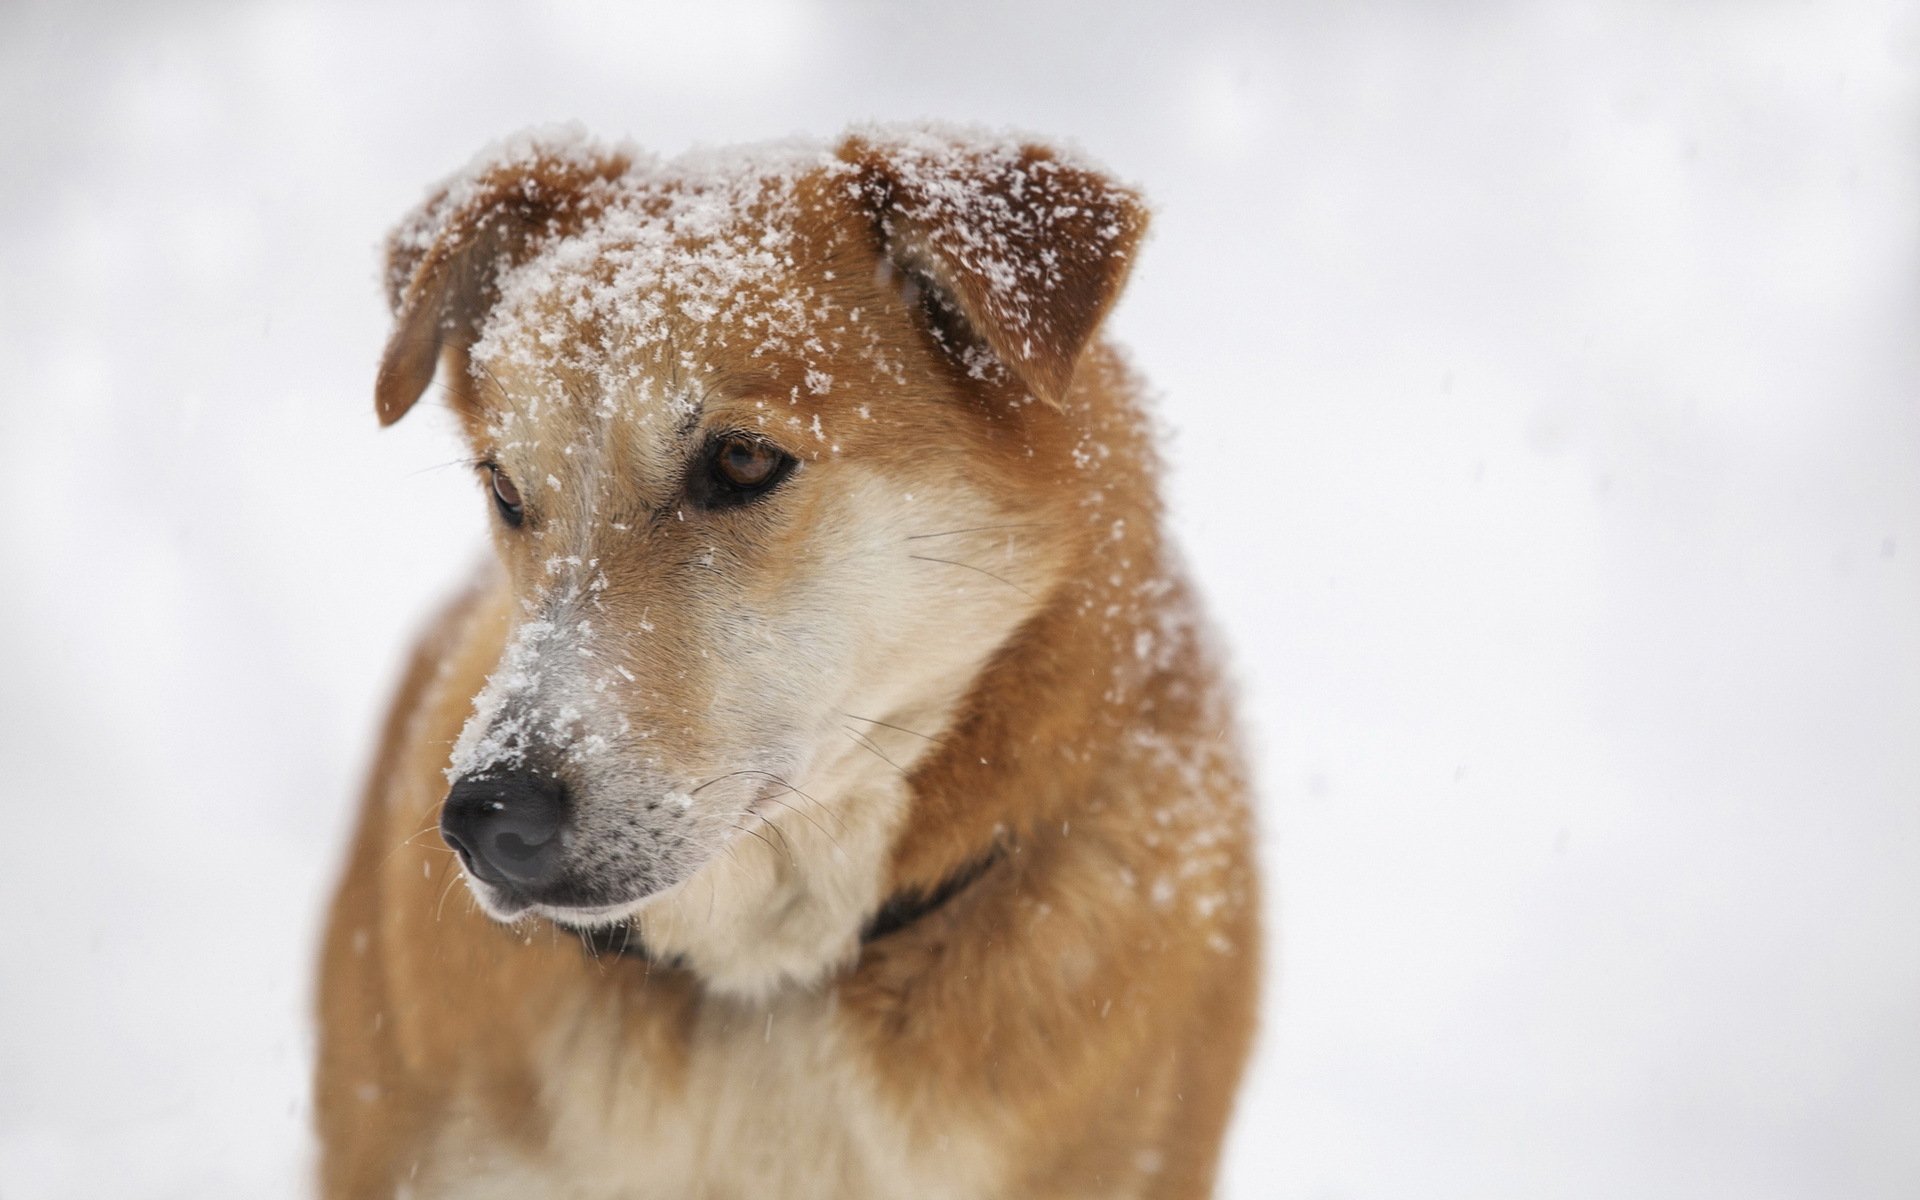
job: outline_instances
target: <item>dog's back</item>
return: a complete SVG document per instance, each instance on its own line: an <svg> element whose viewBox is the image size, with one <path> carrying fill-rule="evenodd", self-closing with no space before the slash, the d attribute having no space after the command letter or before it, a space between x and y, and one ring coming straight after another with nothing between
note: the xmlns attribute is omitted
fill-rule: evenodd
<svg viewBox="0 0 1920 1200"><path fill-rule="evenodd" d="M1258 968L1257 900L1244 770L1215 664L1160 526L1153 447L1135 379L1095 335L1145 224L1137 199L1091 170L1031 146L882 131L782 163L774 183L725 188L595 148L520 145L448 186L395 239L397 331L381 376L382 417L404 414L443 357L500 520L500 559L423 640L390 719L326 940L318 1103L329 1196L1204 1196L1252 1029ZM716 247L771 248L755 271L725 266Z"/></svg>

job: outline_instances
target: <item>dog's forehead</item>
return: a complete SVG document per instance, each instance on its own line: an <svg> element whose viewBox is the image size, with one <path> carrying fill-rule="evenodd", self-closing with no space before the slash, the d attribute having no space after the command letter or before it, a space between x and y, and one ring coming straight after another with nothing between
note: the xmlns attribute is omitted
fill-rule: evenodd
<svg viewBox="0 0 1920 1200"><path fill-rule="evenodd" d="M516 406L615 417L665 432L684 425L718 383L798 396L819 390L858 315L820 262L846 234L834 222L835 187L847 173L847 165L816 153L769 161L763 156L623 180L613 199L579 229L547 240L528 260L506 272L472 353L476 374L511 394Z"/></svg>

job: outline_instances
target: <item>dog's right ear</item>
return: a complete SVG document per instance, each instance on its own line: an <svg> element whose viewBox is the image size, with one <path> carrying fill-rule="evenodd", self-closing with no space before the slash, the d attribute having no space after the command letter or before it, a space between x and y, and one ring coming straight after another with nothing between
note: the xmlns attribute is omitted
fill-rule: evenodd
<svg viewBox="0 0 1920 1200"><path fill-rule="evenodd" d="M385 349L375 387L376 410L382 425L390 425L409 411L433 379L444 348L470 349L488 312L498 300L498 281L504 272L527 259L545 242L576 229L607 201L612 182L628 170L631 160L619 154L588 153L576 147L546 149L533 145L444 186L389 234L386 250L386 282L395 322Z"/></svg>

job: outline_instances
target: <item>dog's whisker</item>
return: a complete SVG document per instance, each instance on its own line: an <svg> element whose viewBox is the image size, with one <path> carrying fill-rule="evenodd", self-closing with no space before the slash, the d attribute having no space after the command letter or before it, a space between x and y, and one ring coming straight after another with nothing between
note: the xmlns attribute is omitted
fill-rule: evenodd
<svg viewBox="0 0 1920 1200"><path fill-rule="evenodd" d="M436 803L426 823L413 833L392 846L380 861L380 866L384 868L394 855L407 848L419 846L418 839L438 829L438 814L445 801ZM452 853L444 844L437 846L429 844L419 848L446 853Z"/></svg>
<svg viewBox="0 0 1920 1200"><path fill-rule="evenodd" d="M727 779L734 778L744 775L757 774L767 774L766 772L749 769L742 769L717 776L691 789L688 794L696 795L706 788Z"/></svg>
<svg viewBox="0 0 1920 1200"><path fill-rule="evenodd" d="M762 777L784 789L786 793L798 796L818 808L844 830L842 818L830 807L781 776L765 770L748 768L735 771L714 778L691 790L689 794L696 794L706 787L726 779L745 775ZM768 799L776 799L769 794Z"/></svg>
<svg viewBox="0 0 1920 1200"><path fill-rule="evenodd" d="M907 535L906 540L911 541L949 537L972 533L1041 528L1045 527L1045 523L1033 522L984 525L945 531Z"/></svg>
<svg viewBox="0 0 1920 1200"><path fill-rule="evenodd" d="M462 880L462 871L451 871L446 886L442 889L435 907L435 922L438 923L442 917L445 901L454 888ZM469 902L472 903L471 891L469 893Z"/></svg>
<svg viewBox="0 0 1920 1200"><path fill-rule="evenodd" d="M844 849L832 833L802 810L787 803L776 795L769 795L765 798L770 802L777 804L812 824L831 842L838 848Z"/></svg>
<svg viewBox="0 0 1920 1200"><path fill-rule="evenodd" d="M774 823L754 813L754 819L760 820L763 826L773 832L781 841L784 853L789 863L794 863L791 844L784 832Z"/></svg>
<svg viewBox="0 0 1920 1200"><path fill-rule="evenodd" d="M396 854L405 849L417 847L416 839L424 835L427 831L423 829L392 845L380 861L379 865L383 868Z"/></svg>
<svg viewBox="0 0 1920 1200"><path fill-rule="evenodd" d="M528 420L528 414L520 406L509 389L505 387L486 364L476 359L471 362L472 369L483 375L492 386L495 392L512 411L517 418L524 422Z"/></svg>
<svg viewBox="0 0 1920 1200"><path fill-rule="evenodd" d="M423 843L419 840L430 835L438 835L437 826L429 826L418 831L408 837L394 847L395 852L402 848L415 847L434 852L451 853L450 849L444 844Z"/></svg>
<svg viewBox="0 0 1920 1200"><path fill-rule="evenodd" d="M472 457L462 457L456 459L420 468L406 474L403 478L408 479L414 479L426 474L445 470L453 466L477 467L482 460L478 460Z"/></svg>
<svg viewBox="0 0 1920 1200"><path fill-rule="evenodd" d="M734 823L731 828L738 832L752 836L767 846L770 852L781 853L780 849L754 830ZM792 862L790 854L786 856L791 866Z"/></svg>
<svg viewBox="0 0 1920 1200"><path fill-rule="evenodd" d="M948 744L944 739L923 733L912 729L887 722L850 713L843 710L836 710L843 716L858 721L918 737L935 744L943 746Z"/></svg>
<svg viewBox="0 0 1920 1200"><path fill-rule="evenodd" d="M797 795L817 808L835 822L844 832L846 828L844 819L830 807L817 798L799 788L783 777L762 772L790 794Z"/></svg>
<svg viewBox="0 0 1920 1200"><path fill-rule="evenodd" d="M881 751L871 739L849 726L843 726L842 730L858 744L892 767L903 776L908 776L909 772Z"/></svg>
<svg viewBox="0 0 1920 1200"><path fill-rule="evenodd" d="M814 824L824 834L832 838L831 832L820 826L803 810L787 803L781 797L785 795L797 796L820 810L830 820L844 832L845 823L842 817L817 799L808 795L782 779L769 775L782 791L775 793L767 793L763 798L770 802L779 804Z"/></svg>
<svg viewBox="0 0 1920 1200"><path fill-rule="evenodd" d="M1033 593L1001 575L970 563L927 555L915 554L908 556L917 560L943 564L958 567L976 572L995 580L1031 599L1037 599Z"/></svg>

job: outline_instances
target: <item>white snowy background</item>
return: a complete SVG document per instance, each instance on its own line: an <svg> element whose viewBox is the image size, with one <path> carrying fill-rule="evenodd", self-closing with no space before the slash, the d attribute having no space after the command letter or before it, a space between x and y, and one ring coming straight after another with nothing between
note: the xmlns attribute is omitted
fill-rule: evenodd
<svg viewBox="0 0 1920 1200"><path fill-rule="evenodd" d="M1238 1200L1918 1196L1920 1177L1920 20L1898 6L1851 2L1195 5L885 4L102 4L13 0L0 10L0 1190L0 1199L299 1196L307 1184L311 950L380 711L409 637L482 546L486 511L434 409L378 432L369 389L387 318L375 281L375 243L428 184L510 129L570 117L666 151L923 115L1072 137L1155 198L1157 229L1112 326L1165 394L1177 525L1234 651L1262 774L1274 961L1263 1036L1226 1161L1223 1193Z"/></svg>

